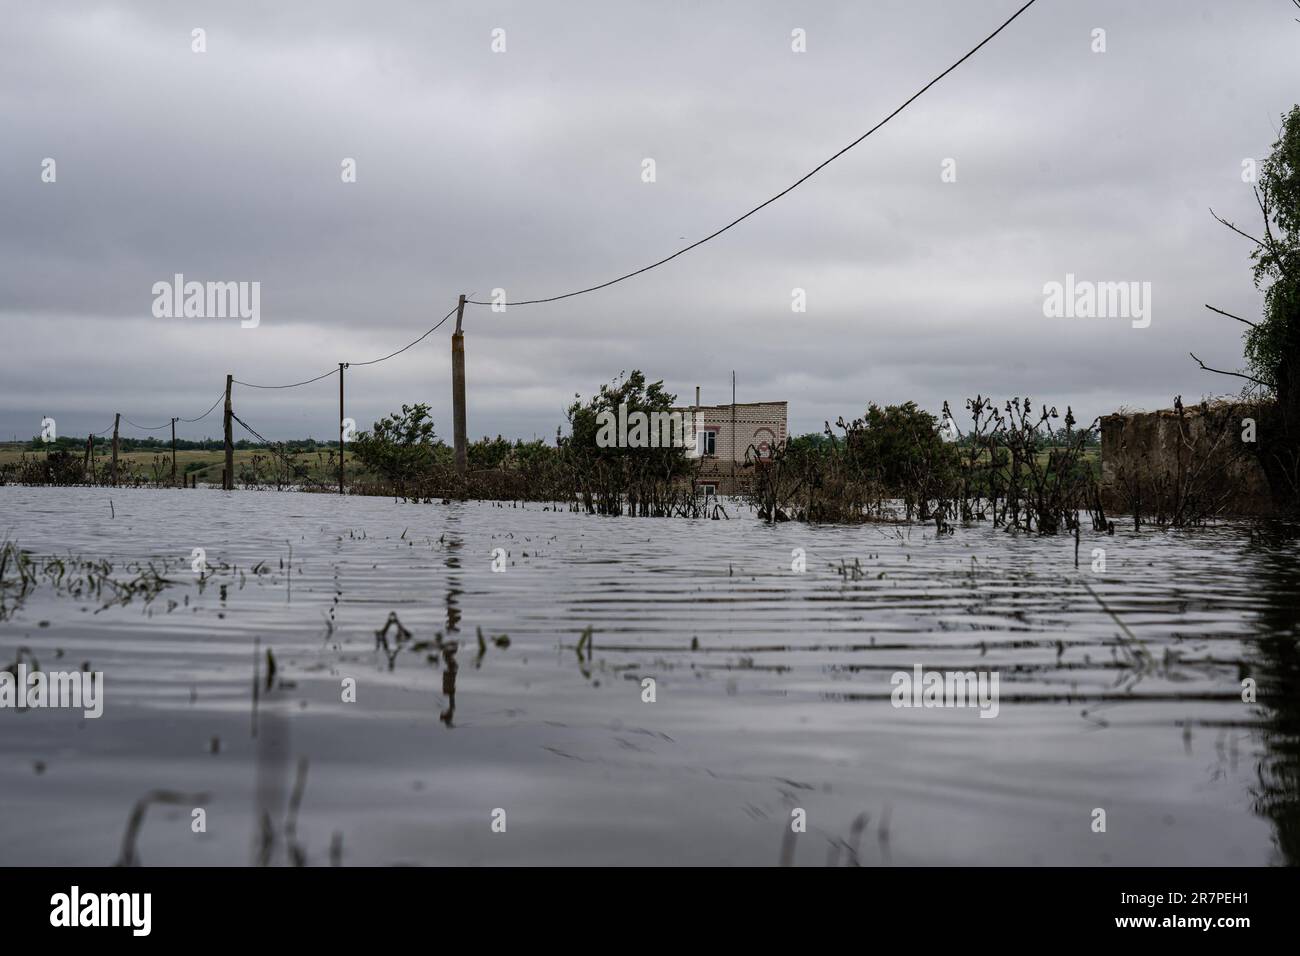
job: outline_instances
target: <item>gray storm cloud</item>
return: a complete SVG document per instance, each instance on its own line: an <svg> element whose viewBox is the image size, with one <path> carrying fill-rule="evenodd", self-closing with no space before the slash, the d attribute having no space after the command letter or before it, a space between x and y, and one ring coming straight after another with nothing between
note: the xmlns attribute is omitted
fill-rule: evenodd
<svg viewBox="0 0 1300 956"><path fill-rule="evenodd" d="M104 428L116 410L145 425L200 414L220 391L227 371L248 382L286 383L386 354L417 337L466 293L547 296L600 282L665 256L774 194L878 121L1019 6L1015 0L797 3L735 1L700 4L602 3L2 3L0 39L0 435L30 437L49 414L65 435ZM1194 368L1189 349L1219 367L1237 367L1241 344L1235 324L1204 311L1206 301L1249 317L1260 308L1243 243L1212 220L1207 208L1249 224L1254 206L1240 163L1267 154L1280 114L1300 97L1295 66L1300 27L1280 0L1174 4L1041 0L1009 29L885 128L789 195L714 241L653 272L592 295L497 313L476 307L467 316L470 433L552 437L568 400L636 367L685 397L702 384L706 401L726 401L734 368L741 400L787 399L796 434L875 402L914 400L933 411L977 393L1047 399L1086 420L1121 406L1152 407L1233 387ZM392 361L348 372L349 413L364 425L405 402L429 401L441 434L449 435L448 326ZM1065 277L1152 283L1152 323L1044 318L1042 286ZM177 273L196 280L261 282L261 323L253 330L232 319L153 317L151 287ZM272 437L332 434L336 391L329 380L298 390L236 393L241 415ZM181 434L218 434L216 415ZM807 31L807 53L791 52L792 29ZM807 312L791 312L793 288L806 290ZM341 182L343 159L356 159L357 182ZM206 53L191 51L192 29L206 31ZM43 159L56 160L57 181L41 182ZM640 181L644 158L656 160L656 182ZM1092 52L1093 29L1106 30L1107 52ZM506 30L506 53L490 50L495 28ZM957 182L940 180L946 158L956 160Z"/></svg>

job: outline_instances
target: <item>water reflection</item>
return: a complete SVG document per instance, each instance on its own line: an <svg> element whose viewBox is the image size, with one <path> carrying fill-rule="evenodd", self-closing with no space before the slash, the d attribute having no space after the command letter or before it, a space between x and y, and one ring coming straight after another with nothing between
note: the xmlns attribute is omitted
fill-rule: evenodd
<svg viewBox="0 0 1300 956"><path fill-rule="evenodd" d="M1251 864L1300 861L1296 625L1300 610L1300 547L1235 526L1085 539L1077 570L1073 541L1015 537L975 525L938 538L930 528L765 526L734 507L729 522L605 518L467 503L419 506L319 495L215 495L119 490L115 518L97 489L0 489L11 534L38 555L112 561L41 577L0 619L0 667L19 659L95 663L110 687L103 721L61 721L57 714L23 713L21 734L0 734L0 841L7 863L64 861L242 865L252 863L342 863L348 864L546 862L563 846L563 863L824 863L831 852L838 863ZM890 673L934 668L1001 672L1001 714L891 709ZM144 792L212 793L213 805L251 823L197 836L151 816L134 854L122 853L123 821ZM1079 806L1125 805L1124 832L1104 841L1079 824ZM530 820L524 841L494 839L481 821L498 805ZM793 808L808 810L808 839L777 839ZM199 580L187 573L193 547L206 546L211 573ZM136 585L130 601L108 601L107 575ZM508 573L491 573L492 550L513 541ZM1108 573L1088 573L1091 546L1106 548ZM1258 705L1241 704L1239 680L1258 679ZM643 701L638 676L657 677L657 701ZM1233 774L1239 743L1256 774ZM1210 787L1198 727L1209 727ZM794 548L807 551L806 574L791 571ZM167 581L134 577L152 565Z"/></svg>
<svg viewBox="0 0 1300 956"><path fill-rule="evenodd" d="M1256 677L1264 754L1257 768L1257 779L1252 791L1255 811L1271 820L1274 830L1274 842L1283 864L1300 865L1300 642L1300 561L1284 546L1295 539L1295 530L1277 527L1258 533L1261 546L1256 554L1257 582L1262 603L1259 618L1258 658L1243 676Z"/></svg>
<svg viewBox="0 0 1300 956"><path fill-rule="evenodd" d="M446 639L441 646L441 655L443 667L442 680L442 694L448 702L438 716L446 728L453 728L456 706L456 681L459 668L457 657L459 644L452 636L458 632L461 618L460 600L463 590L460 553L464 544L459 532L461 513L457 506L448 514L444 564L448 571L445 597L446 619Z"/></svg>

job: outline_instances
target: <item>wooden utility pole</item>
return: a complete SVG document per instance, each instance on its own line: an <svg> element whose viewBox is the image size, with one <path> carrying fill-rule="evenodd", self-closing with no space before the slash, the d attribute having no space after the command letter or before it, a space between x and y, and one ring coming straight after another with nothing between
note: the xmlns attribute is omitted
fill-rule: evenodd
<svg viewBox="0 0 1300 956"><path fill-rule="evenodd" d="M339 461L339 494L344 495L344 371L346 363L339 362L339 369Z"/></svg>
<svg viewBox="0 0 1300 956"><path fill-rule="evenodd" d="M462 322L466 296L461 294L458 301L456 327L452 339L452 377L455 467L458 474L463 477L467 469L464 344Z"/></svg>
<svg viewBox="0 0 1300 956"><path fill-rule="evenodd" d="M93 449L93 435L88 434L86 448L83 463L83 478L89 475L93 482L93 467L92 463Z"/></svg>
<svg viewBox="0 0 1300 956"><path fill-rule="evenodd" d="M233 374L227 374L224 407L224 439L225 465L222 486L224 490L233 490L233 478L234 474L233 461L233 444L232 407L231 398L233 379Z"/></svg>
<svg viewBox="0 0 1300 956"><path fill-rule="evenodd" d="M176 448L175 424L177 419L172 417L171 422L172 444L172 465L171 484L173 488L176 487L177 479Z"/></svg>
<svg viewBox="0 0 1300 956"><path fill-rule="evenodd" d="M119 437L120 413L115 413L115 419L113 431L111 468L112 484L116 488L118 481L118 463Z"/></svg>

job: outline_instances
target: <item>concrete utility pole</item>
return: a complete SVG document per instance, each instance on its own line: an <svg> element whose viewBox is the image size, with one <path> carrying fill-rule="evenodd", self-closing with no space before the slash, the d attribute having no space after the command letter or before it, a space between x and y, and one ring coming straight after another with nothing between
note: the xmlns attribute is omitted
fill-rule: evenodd
<svg viewBox="0 0 1300 956"><path fill-rule="evenodd" d="M225 466L222 486L224 490L233 490L233 440L231 395L232 391L233 375L229 373L226 378L226 383L224 407L224 438Z"/></svg>
<svg viewBox="0 0 1300 956"><path fill-rule="evenodd" d="M464 344L462 322L466 296L461 294L458 301L456 327L452 339L452 371L454 442L455 465L457 474L463 477L467 469Z"/></svg>
<svg viewBox="0 0 1300 956"><path fill-rule="evenodd" d="M176 439L175 428L176 418L172 416L171 423L171 437L172 465L171 484L173 488L176 487L177 474L176 453Z"/></svg>
<svg viewBox="0 0 1300 956"><path fill-rule="evenodd" d="M344 371L346 363L339 362L339 415L340 419L339 426L339 494L344 495Z"/></svg>
<svg viewBox="0 0 1300 956"><path fill-rule="evenodd" d="M111 470L112 476L112 485L116 488L118 481L118 462L120 413L115 413L115 419L113 431L112 452Z"/></svg>

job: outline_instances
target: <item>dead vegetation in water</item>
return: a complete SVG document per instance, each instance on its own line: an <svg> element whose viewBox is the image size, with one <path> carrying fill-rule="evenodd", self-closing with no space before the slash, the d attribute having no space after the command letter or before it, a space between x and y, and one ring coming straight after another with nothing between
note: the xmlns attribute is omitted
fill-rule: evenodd
<svg viewBox="0 0 1300 956"><path fill-rule="evenodd" d="M861 867L866 854L862 847L863 836L867 831L872 818L870 813L861 812L851 821L847 837L815 827L809 828L805 820L804 829L796 831L789 822L784 825L778 865L782 867L795 866L795 852L801 836L815 834L825 841L826 849L825 866ZM880 865L889 865L891 861L891 831L890 826L891 806L886 802L878 819L875 833Z"/></svg>
<svg viewBox="0 0 1300 956"><path fill-rule="evenodd" d="M448 639L441 630L435 632L430 640L414 640L414 633L403 625L395 612L390 612L383 626L375 631L375 651L383 653L390 671L395 670L397 660L402 651L423 655L426 663L436 668L443 667L454 671L458 666L456 658L460 648L460 641ZM476 627L477 653L474 666L479 667L491 646L504 651L511 646L510 637L506 634L485 635L481 627Z"/></svg>
<svg viewBox="0 0 1300 956"><path fill-rule="evenodd" d="M750 501L764 520L848 523L897 519L934 522L938 534L951 533L953 522L990 520L995 527L1047 535L1075 529L1080 511L1090 514L1095 528L1107 529L1107 520L1096 493L1097 477L1088 459L1088 449L1096 446L1095 425L1080 429L1069 407L1063 418L1055 407L1016 397L998 407L992 400L979 395L965 403L971 424L963 431L945 402L943 421L909 403L884 408L871 404L862 418L826 424L823 435L791 440L760 456L751 448L745 466L753 474Z"/></svg>
<svg viewBox="0 0 1300 956"><path fill-rule="evenodd" d="M126 563L117 575L112 562L105 559L94 560L75 556L36 555L12 541L0 542L0 620L8 619L33 591L42 586L50 586L58 594L98 602L100 610L140 600L147 606L167 587L174 582L165 576L166 568L152 561Z"/></svg>
<svg viewBox="0 0 1300 956"><path fill-rule="evenodd" d="M120 856L115 865L119 867L137 867L143 865L136 846L149 806L157 805L199 807L208 802L210 794L204 793L187 794L177 791L161 789L148 792L135 803L130 813L124 834Z"/></svg>
<svg viewBox="0 0 1300 956"><path fill-rule="evenodd" d="M1162 527L1196 527L1225 513L1234 498L1239 496L1251 476L1251 466L1261 455L1252 449L1260 442L1242 440L1244 422L1260 424L1270 421L1268 409L1260 403L1220 398L1185 407L1180 395L1175 397L1172 410L1137 414L1119 414L1106 417L1107 443L1113 462L1109 463L1111 496L1117 508L1132 520L1135 531L1144 523ZM1261 501L1266 500L1268 478L1255 491Z"/></svg>
<svg viewBox="0 0 1300 956"><path fill-rule="evenodd" d="M63 555L37 554L9 539L0 542L0 622L9 619L27 599L41 587L50 587L56 595L98 604L94 613L139 602L148 610L167 588L183 583L176 573L189 575L191 567L188 559L169 560L157 558L132 560L117 564L108 559L92 559L72 554ZM272 577L274 572L265 562L249 570L214 561L192 576L200 595L218 578L226 579L217 583L224 596L229 587L243 588L251 574L254 580ZM179 604L169 600L165 609L170 612Z"/></svg>

